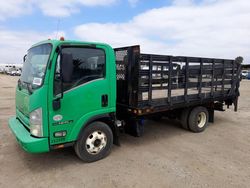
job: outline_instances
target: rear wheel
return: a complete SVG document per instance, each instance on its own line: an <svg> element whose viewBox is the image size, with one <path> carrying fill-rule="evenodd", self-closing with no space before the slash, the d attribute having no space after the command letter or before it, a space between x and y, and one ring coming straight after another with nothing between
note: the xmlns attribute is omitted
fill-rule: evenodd
<svg viewBox="0 0 250 188"><path fill-rule="evenodd" d="M209 115L208 112L207 108L200 106L199 107L195 107L195 108L191 110L188 120L189 128L191 131L196 133L201 132L205 130L208 124Z"/></svg>
<svg viewBox="0 0 250 188"><path fill-rule="evenodd" d="M112 131L108 125L102 122L93 122L85 128L80 137L77 141L74 147L75 151L77 155L82 161L87 162L92 162L105 158L111 151L112 146L113 142L113 136Z"/></svg>
<svg viewBox="0 0 250 188"><path fill-rule="evenodd" d="M183 128L187 130L189 129L189 127L188 123L190 111L192 109L188 108L186 108L182 110L180 119L182 127Z"/></svg>

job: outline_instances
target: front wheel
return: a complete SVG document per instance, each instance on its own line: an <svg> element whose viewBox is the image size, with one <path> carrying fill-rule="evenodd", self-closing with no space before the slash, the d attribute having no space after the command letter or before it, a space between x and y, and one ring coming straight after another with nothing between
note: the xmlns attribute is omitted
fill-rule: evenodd
<svg viewBox="0 0 250 188"><path fill-rule="evenodd" d="M113 136L111 128L106 124L102 122L93 122L87 126L81 134L80 137L76 142L74 148L77 155L82 161L87 162L92 162L105 158L111 151L111 150L113 143Z"/></svg>

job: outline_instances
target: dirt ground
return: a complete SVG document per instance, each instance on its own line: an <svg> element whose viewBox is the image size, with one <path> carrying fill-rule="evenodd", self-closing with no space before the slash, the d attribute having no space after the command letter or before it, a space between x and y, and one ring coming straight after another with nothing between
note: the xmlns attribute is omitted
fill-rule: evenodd
<svg viewBox="0 0 250 188"><path fill-rule="evenodd" d="M113 150L109 156L103 160L89 164L82 163L76 156L72 148L63 149L43 154L29 154L22 150L19 146L7 125L8 118L15 114L15 87L18 77L0 75L0 187L71 187L166 187L250 187L250 94L250 81L245 80L241 82L241 95L239 103L239 110L236 114L232 108L224 112L215 112L215 123L209 125L205 132L197 134L182 130L178 122L164 119L159 122L147 121L145 128L145 135L140 138L136 138L123 134L121 137L121 147L113 146Z"/></svg>

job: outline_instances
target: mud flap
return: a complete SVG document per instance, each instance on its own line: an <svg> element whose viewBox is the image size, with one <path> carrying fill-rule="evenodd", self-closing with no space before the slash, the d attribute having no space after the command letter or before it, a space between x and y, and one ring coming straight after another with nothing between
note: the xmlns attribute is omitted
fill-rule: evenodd
<svg viewBox="0 0 250 188"><path fill-rule="evenodd" d="M118 145L116 146L120 146L120 138L119 140L120 136L120 131L121 133L120 127L118 127L116 123L114 123L111 128L112 128L113 136L113 144Z"/></svg>
<svg viewBox="0 0 250 188"><path fill-rule="evenodd" d="M209 118L208 122L213 123L214 123L214 109L208 109L209 114Z"/></svg>
<svg viewBox="0 0 250 188"><path fill-rule="evenodd" d="M234 106L234 111L237 112L238 110L238 98L237 96L233 102Z"/></svg>
<svg viewBox="0 0 250 188"><path fill-rule="evenodd" d="M140 120L132 118L126 121L125 129L125 132L131 135L136 137L140 137L143 136L144 130L144 119L138 119Z"/></svg>

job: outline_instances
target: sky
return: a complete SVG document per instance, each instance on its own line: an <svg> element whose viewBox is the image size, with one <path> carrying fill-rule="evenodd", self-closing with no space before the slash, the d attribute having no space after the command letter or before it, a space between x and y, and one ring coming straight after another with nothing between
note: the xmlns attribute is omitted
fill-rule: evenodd
<svg viewBox="0 0 250 188"><path fill-rule="evenodd" d="M188 56L196 56L234 59L238 56L243 56L245 60L244 63L250 63L250 0L157 0L153 1L145 0L42 0L9 0L5 1L1 0L0 13L0 63L21 63L24 55L32 44L36 43L42 40L53 39L57 39L63 36L67 39L74 40L101 42L107 43L114 47L126 46L139 44L143 53L149 53Z"/></svg>

